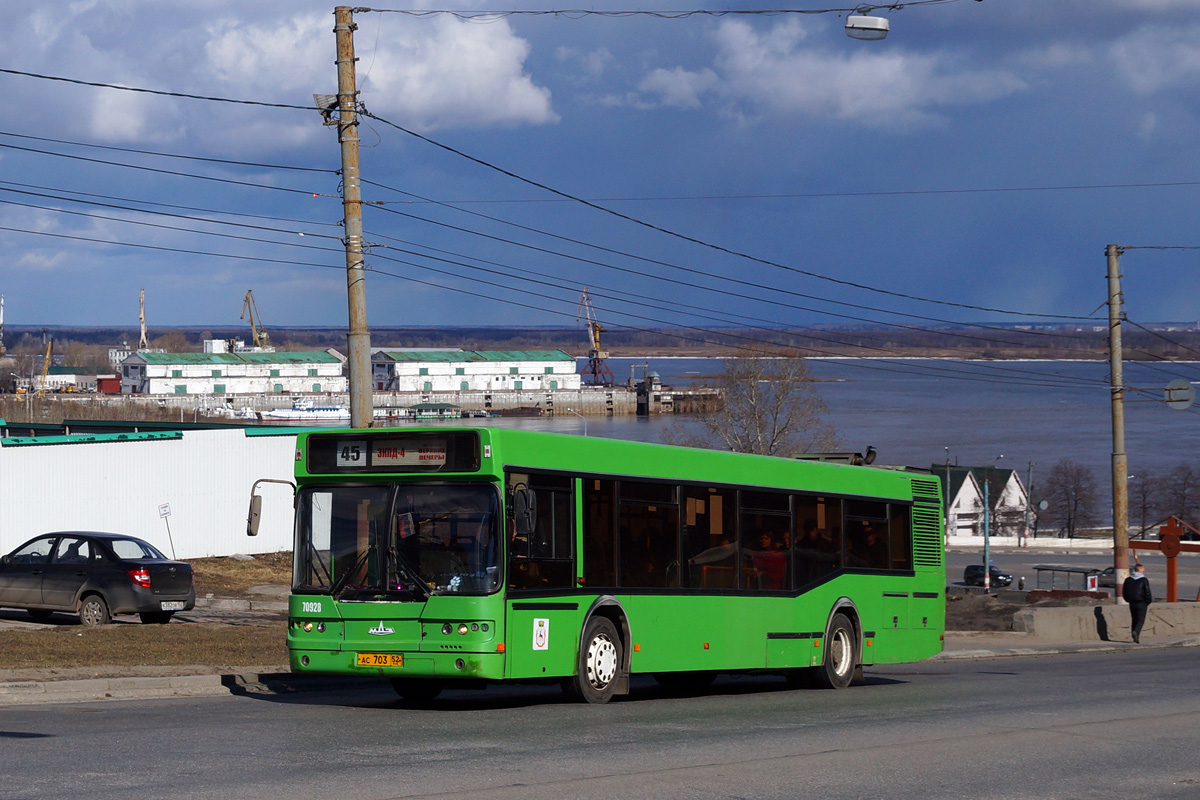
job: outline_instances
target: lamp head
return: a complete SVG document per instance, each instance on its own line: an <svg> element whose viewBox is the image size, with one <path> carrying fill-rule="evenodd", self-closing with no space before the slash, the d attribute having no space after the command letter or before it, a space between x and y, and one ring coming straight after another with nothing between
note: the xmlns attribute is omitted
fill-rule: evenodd
<svg viewBox="0 0 1200 800"><path fill-rule="evenodd" d="M883 17L879 17L862 14L853 14L847 17L845 25L845 32L849 37L861 40L881 40L887 37L890 27L889 19Z"/></svg>

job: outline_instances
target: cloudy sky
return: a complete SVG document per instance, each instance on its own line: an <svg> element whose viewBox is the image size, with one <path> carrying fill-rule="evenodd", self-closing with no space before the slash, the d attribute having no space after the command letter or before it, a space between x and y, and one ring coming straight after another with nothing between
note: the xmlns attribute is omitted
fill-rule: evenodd
<svg viewBox="0 0 1200 800"><path fill-rule="evenodd" d="M862 321L924 327L951 321L1022 322L1103 316L1106 244L1129 246L1122 260L1129 317L1140 323L1200 319L1200 213L1200 4L1192 0L962 0L888 11L892 33L882 42L851 40L838 13L687 17L566 15L475 18L360 12L355 15L361 101L370 114L361 127L371 324L575 324L581 287L587 287L608 327L675 325L688 337L728 324L817 325ZM346 314L336 133L313 111L169 97L0 73L9 110L0 126L0 280L8 324L137 324L138 291L145 288L150 326L239 324L243 294L251 288L267 325L344 325ZM336 89L332 4L302 0L77 0L13 6L0 33L0 68L161 91L299 106ZM832 7L808 2L700 4L656 1L612 8L665 11ZM517 4L434 3L465 11L555 8L540 1Z"/></svg>

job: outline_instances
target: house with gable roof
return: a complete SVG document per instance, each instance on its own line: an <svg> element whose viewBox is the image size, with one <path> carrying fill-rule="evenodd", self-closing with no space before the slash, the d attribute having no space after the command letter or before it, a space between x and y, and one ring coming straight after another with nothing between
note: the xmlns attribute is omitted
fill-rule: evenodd
<svg viewBox="0 0 1200 800"><path fill-rule="evenodd" d="M990 507L988 524L991 536L1015 537L1023 533L1026 508L1029 501L1026 489L1015 470L992 467L965 467L934 464L929 469L943 481L947 536L984 536L984 510L985 499Z"/></svg>

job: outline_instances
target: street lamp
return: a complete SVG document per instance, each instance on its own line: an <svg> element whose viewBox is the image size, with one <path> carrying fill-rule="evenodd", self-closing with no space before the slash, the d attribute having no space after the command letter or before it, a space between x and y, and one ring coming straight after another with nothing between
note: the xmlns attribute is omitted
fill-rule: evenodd
<svg viewBox="0 0 1200 800"><path fill-rule="evenodd" d="M574 411L572 408L565 409L570 413L580 418L583 422L584 430L583 434L586 438L587 434L587 421L586 417L579 413Z"/></svg>
<svg viewBox="0 0 1200 800"><path fill-rule="evenodd" d="M889 19L883 17L870 16L862 13L849 15L846 20L845 31L848 36L860 40L873 41L885 39L890 29Z"/></svg>

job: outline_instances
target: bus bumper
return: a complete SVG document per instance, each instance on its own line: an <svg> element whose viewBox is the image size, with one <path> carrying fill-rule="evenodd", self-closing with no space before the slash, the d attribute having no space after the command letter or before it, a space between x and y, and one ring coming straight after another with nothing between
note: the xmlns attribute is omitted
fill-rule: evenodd
<svg viewBox="0 0 1200 800"><path fill-rule="evenodd" d="M504 678L504 654L495 652L487 653L455 652L435 653L414 651L385 653L389 660L393 662L398 655L402 663L396 666L361 665L358 652L293 649L289 653L291 670L295 673L329 673L391 678L417 678L499 680Z"/></svg>

